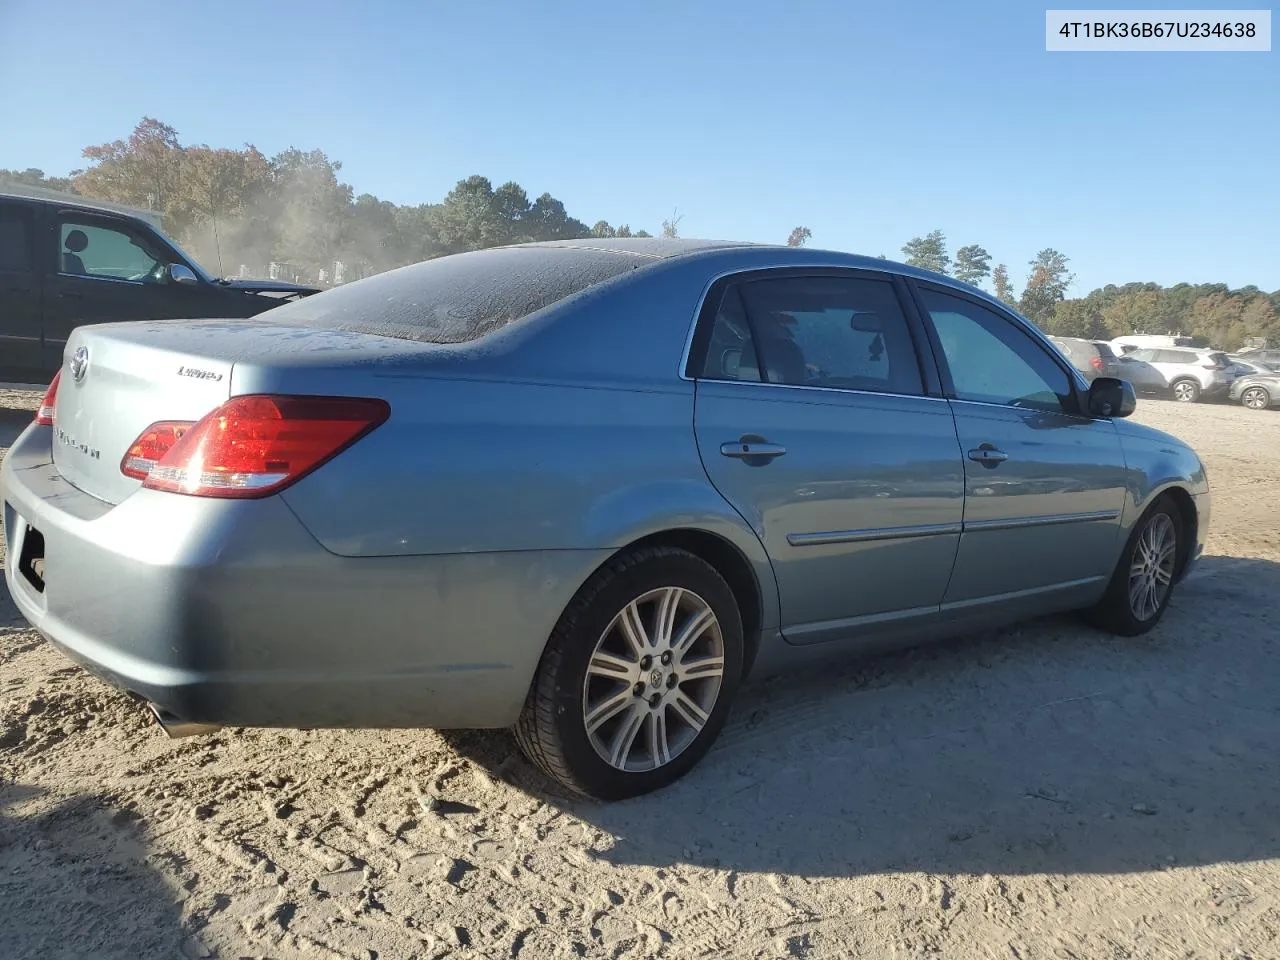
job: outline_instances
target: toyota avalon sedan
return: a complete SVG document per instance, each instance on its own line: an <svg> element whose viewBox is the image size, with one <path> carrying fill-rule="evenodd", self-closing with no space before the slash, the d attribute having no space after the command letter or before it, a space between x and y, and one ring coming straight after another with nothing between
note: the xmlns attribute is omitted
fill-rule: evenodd
<svg viewBox="0 0 1280 960"><path fill-rule="evenodd" d="M461 254L405 267L270 310L254 319L115 323L76 328L38 414L0 469L9 587L23 616L75 661L149 702L161 724L178 736L215 726L513 728L528 758L571 791L606 800L639 794L675 781L707 753L748 673L981 629L1056 611L1082 610L1097 627L1126 637L1152 630L1204 547L1211 507L1205 472L1195 453L1173 437L1127 422L1135 397L1127 382L1100 376L1088 384L1031 324L968 285L888 261L796 248L650 239L539 243Z"/></svg>

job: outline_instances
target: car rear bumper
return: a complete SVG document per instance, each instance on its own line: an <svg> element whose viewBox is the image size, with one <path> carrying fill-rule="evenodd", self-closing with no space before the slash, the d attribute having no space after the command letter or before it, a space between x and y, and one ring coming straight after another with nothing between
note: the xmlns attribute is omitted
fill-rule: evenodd
<svg viewBox="0 0 1280 960"><path fill-rule="evenodd" d="M315 541L281 499L216 500L139 490L114 507L77 490L60 477L50 458L50 428L33 425L16 441L0 467L0 489L7 540L6 581L17 608L39 632L88 670L188 721L240 726L325 727L502 727L515 722L546 640L572 594L609 551L534 551L352 559L330 554ZM28 562L42 553L43 586Z"/></svg>

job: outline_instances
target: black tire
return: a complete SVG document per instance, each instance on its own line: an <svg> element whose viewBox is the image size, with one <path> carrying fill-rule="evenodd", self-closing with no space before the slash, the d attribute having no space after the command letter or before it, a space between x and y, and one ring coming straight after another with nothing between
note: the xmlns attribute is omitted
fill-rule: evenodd
<svg viewBox="0 0 1280 960"><path fill-rule="evenodd" d="M1240 403L1248 409L1263 410L1268 409L1272 401L1270 393L1264 388L1260 386L1251 386L1242 391Z"/></svg>
<svg viewBox="0 0 1280 960"><path fill-rule="evenodd" d="M1173 382L1170 386L1170 390L1174 399L1181 402L1199 402L1202 391L1200 383L1193 378L1181 378Z"/></svg>
<svg viewBox="0 0 1280 960"><path fill-rule="evenodd" d="M1159 623L1172 598L1180 572L1183 552L1183 522L1177 507L1167 498L1161 498L1148 509L1135 526L1122 552L1104 597L1097 605L1085 612L1085 618L1094 627L1117 636L1134 637L1147 633ZM1162 517L1171 521L1173 534L1172 564L1170 581L1153 614L1141 616L1135 610L1130 591L1132 573L1144 533L1154 525L1164 525Z"/></svg>
<svg viewBox="0 0 1280 960"><path fill-rule="evenodd" d="M541 770L571 792L592 799L610 801L636 796L667 786L688 772L706 753L722 729L741 679L744 647L741 615L731 588L713 566L686 550L670 547L650 547L623 554L610 560L583 585L565 610L550 637L514 732L522 752ZM656 769L620 770L598 753L587 730L586 714L588 669L598 644L621 612L645 593L677 586L705 603L714 614L723 651L723 670L717 695L704 724L681 751Z"/></svg>

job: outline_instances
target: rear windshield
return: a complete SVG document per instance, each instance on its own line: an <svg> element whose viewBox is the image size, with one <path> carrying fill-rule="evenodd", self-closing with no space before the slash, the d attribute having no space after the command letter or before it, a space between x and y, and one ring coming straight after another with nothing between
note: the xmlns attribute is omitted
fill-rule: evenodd
<svg viewBox="0 0 1280 960"><path fill-rule="evenodd" d="M1115 357L1115 355L1110 345L1105 343L1095 342L1094 345L1099 355L1105 358Z"/></svg>
<svg viewBox="0 0 1280 960"><path fill-rule="evenodd" d="M650 258L627 253L575 248L524 247L491 249L435 259L390 271L274 308L259 317L320 328L377 335L430 343L460 343L478 339L556 302L651 262Z"/></svg>

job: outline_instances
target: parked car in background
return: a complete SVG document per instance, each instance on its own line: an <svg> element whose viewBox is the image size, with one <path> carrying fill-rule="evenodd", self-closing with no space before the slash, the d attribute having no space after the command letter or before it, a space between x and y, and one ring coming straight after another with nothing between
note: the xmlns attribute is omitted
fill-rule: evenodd
<svg viewBox="0 0 1280 960"><path fill-rule="evenodd" d="M370 277L244 320L119 323L78 328L38 414L0 464L9 588L22 615L75 660L153 703L159 721L177 734L212 725L299 727L514 727L521 747L548 775L576 793L610 800L658 789L691 769L721 731L743 675L1075 609L1119 636L1149 632L1202 552L1211 508L1204 468L1179 439L1124 419L1135 409L1130 385L1100 376L1088 385L1036 328L997 300L951 278L883 260L807 249L650 238L531 244L448 256Z"/></svg>
<svg viewBox="0 0 1280 960"><path fill-rule="evenodd" d="M142 215L131 215L118 207L0 191L0 380L45 383L62 364L65 343L76 326L110 321L218 317L245 318L279 305L283 300L317 292L312 288L270 281L214 279Z"/></svg>
<svg viewBox="0 0 1280 960"><path fill-rule="evenodd" d="M1264 410L1274 406L1280 406L1280 373L1273 372L1246 375L1236 378L1229 391L1229 399L1240 402L1243 406L1256 410Z"/></svg>
<svg viewBox="0 0 1280 960"><path fill-rule="evenodd" d="M1257 348L1259 349L1241 350L1238 355L1242 359L1250 362L1259 361L1280 367L1280 349L1270 348Z"/></svg>
<svg viewBox="0 0 1280 960"><path fill-rule="evenodd" d="M1279 368L1275 365L1249 355L1229 355L1228 358L1236 370L1238 376L1253 374L1269 374L1277 372Z"/></svg>
<svg viewBox="0 0 1280 960"><path fill-rule="evenodd" d="M1087 381L1091 381L1099 376L1116 377L1118 368L1117 358L1109 343L1090 339L1052 336L1048 338L1063 352L1074 368L1082 373Z"/></svg>
<svg viewBox="0 0 1280 960"><path fill-rule="evenodd" d="M1182 347L1207 348L1209 344L1201 338L1181 335L1138 334L1120 336L1108 341L1116 355L1120 356L1138 349L1150 349Z"/></svg>
<svg viewBox="0 0 1280 960"><path fill-rule="evenodd" d="M1133 384L1136 391L1169 395L1178 401L1191 402L1225 396L1235 378L1231 363L1226 354L1212 349L1164 348L1138 348L1118 358L1119 376Z"/></svg>

